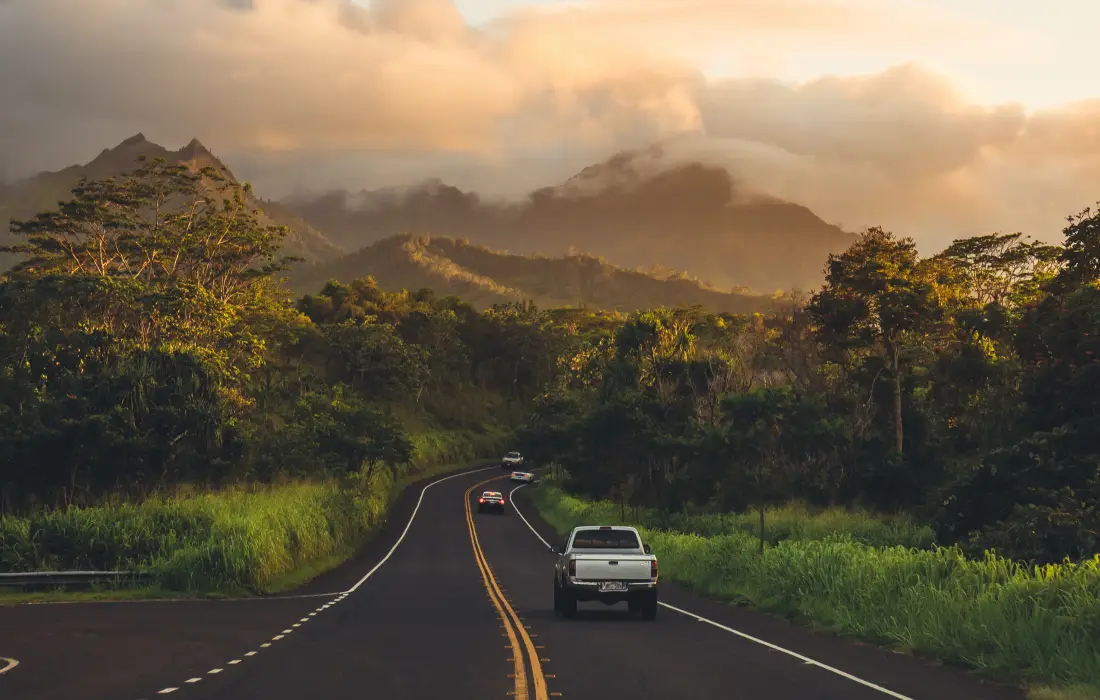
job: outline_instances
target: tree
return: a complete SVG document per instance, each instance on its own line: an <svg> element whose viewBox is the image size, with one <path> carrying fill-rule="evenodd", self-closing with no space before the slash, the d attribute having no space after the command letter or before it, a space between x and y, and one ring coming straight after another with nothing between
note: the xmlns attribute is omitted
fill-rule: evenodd
<svg viewBox="0 0 1100 700"><path fill-rule="evenodd" d="M879 353L885 358L893 381L893 419L895 431L894 445L898 456L904 452L903 407L903 383L907 349L916 346L942 316L942 310L934 297L932 285L920 276L915 245L910 238L898 239L892 234L878 227L869 229L844 253L829 256L824 289L812 297L808 308L816 324L822 341L842 351L862 353Z"/></svg>

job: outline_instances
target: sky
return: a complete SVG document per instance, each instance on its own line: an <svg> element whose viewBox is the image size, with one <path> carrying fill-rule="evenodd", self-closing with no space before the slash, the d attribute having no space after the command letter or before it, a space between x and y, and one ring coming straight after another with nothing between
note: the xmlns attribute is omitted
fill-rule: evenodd
<svg viewBox="0 0 1100 700"><path fill-rule="evenodd" d="M667 142L674 158L703 160L728 167L743 189L789 199L850 230L878 224L914 238L929 253L958 237L1002 230L1056 240L1066 217L1100 200L1100 81L1099 2L1089 0L482 0L0 0L0 175L15 177L85 161L137 131L171 148L197 137L265 196L406 184L433 177L492 195L511 196L557 181L620 150Z"/></svg>

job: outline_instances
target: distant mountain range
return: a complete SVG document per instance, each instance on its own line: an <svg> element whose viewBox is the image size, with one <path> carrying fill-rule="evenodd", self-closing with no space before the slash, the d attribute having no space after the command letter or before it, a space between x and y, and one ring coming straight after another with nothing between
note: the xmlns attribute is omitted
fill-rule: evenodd
<svg viewBox="0 0 1100 700"><path fill-rule="evenodd" d="M330 279L345 281L369 275L383 288L415 290L428 287L441 296L456 295L480 308L511 301L533 300L541 308L586 307L626 312L662 306L702 306L717 312L744 313L768 311L777 303L772 298L713 289L683 274L663 274L628 270L613 266L594 256L576 255L557 258L501 253L469 242L448 237L405 234L384 239L334 262L303 271L292 282L297 291L314 292Z"/></svg>
<svg viewBox="0 0 1100 700"><path fill-rule="evenodd" d="M698 163L673 163L656 147L644 151L625 153L588 168L561 185L537 190L518 203L494 203L435 180L415 188L357 192L333 192L317 197L285 200L285 205L342 247L353 249L399 233L424 233L464 238L498 249L527 254L540 252L554 257L577 251L606 257L610 264L642 268L658 265L679 269L723 287L745 286L764 293L795 288L809 290L821 285L827 254L846 249L855 236L823 221L807 208L784 201L740 192L727 170Z"/></svg>
<svg viewBox="0 0 1100 700"><path fill-rule="evenodd" d="M268 222L291 228L285 251L309 261L293 269L291 283L298 291L316 291L330 277L346 281L371 274L384 289L431 287L441 294L456 294L482 306L502 301L533 299L542 306L566 305L628 310L662 305L697 304L721 311L743 312L768 309L774 302L764 292L818 287L827 254L847 248L855 237L823 221L801 205L741 193L726 170L697 163L672 163L658 147L624 154L588 168L562 184L537 190L518 203L495 203L434 180L412 188L336 193L274 201L250 197L249 206L262 209ZM7 239L7 223L55 207L82 177L97 179L132 172L139 154L198 169L210 165L232 179L230 170L197 140L173 152L137 134L90 161L0 187L0 240Z"/></svg>

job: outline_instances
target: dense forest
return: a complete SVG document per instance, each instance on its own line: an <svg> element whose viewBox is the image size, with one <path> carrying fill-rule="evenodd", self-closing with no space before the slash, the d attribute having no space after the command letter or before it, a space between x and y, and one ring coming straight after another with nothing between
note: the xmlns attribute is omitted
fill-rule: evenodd
<svg viewBox="0 0 1100 700"><path fill-rule="evenodd" d="M1100 547L1100 213L1087 210L1069 219L1063 247L1043 245L1011 233L959 240L937 255L920 259L912 241L872 228L847 250L827 259L825 285L809 298L776 315L740 317L694 310L655 310L634 315L614 329L588 334L554 389L537 398L521 442L536 459L567 465L566 487L580 495L675 515L710 510L730 511L790 501L906 513L934 526L938 540L981 556L987 548L1019 560L1039 563L1092 557Z"/></svg>
<svg viewBox="0 0 1100 700"><path fill-rule="evenodd" d="M199 172L153 159L125 177L82 182L57 209L11 225L19 243L6 249L23 260L0 280L0 504L7 515L74 505L95 505L111 498L140 499L184 484L198 488L290 478L330 477L402 466L415 459L417 433L465 435L471 446L462 457L500 441L516 411L544 389L571 340L547 315L526 304L502 305L481 313L456 298L437 298L429 291L386 293L367 278L348 285L329 283L320 293L294 299L279 282L291 259L279 255L286 230L268 224L244 202L249 190L208 168Z"/></svg>
<svg viewBox="0 0 1100 700"><path fill-rule="evenodd" d="M19 243L7 249L24 260L0 279L0 505L7 514L149 496L183 483L200 487L393 470L415 459L417 434L429 429L498 436L518 427L520 445L538 462L567 464L571 491L668 512L739 509L794 500L908 513L934 525L939 539L1035 562L1079 558L1099 550L1100 452L1100 214L1087 211L1069 220L1063 246L1042 245L1009 233L960 240L935 256L920 259L912 242L875 228L826 262L826 282L818 292L768 315L715 314L700 308L657 309L628 315L510 303L479 311L456 297L382 290L371 279L327 284L319 293L295 298L280 281L291 260L280 255L286 230L271 226L243 203L249 190L209 169L198 172L153 160L126 177L82 182L57 209L11 225Z"/></svg>

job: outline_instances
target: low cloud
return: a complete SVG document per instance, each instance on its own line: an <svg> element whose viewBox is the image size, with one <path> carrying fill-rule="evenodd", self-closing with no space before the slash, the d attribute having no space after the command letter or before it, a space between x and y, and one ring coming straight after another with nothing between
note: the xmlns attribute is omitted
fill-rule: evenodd
<svg viewBox="0 0 1100 700"><path fill-rule="evenodd" d="M800 85L753 78L706 80L698 67L720 48L746 66L771 63L791 46L874 47L956 41L978 46L992 38L949 16L923 11L902 15L880 0L587 0L556 10L524 10L476 28L467 26L450 0L376 0L369 8L338 0L0 0L0 171L16 176L86 160L138 130L172 148L197 136L269 196L294 190L373 187L436 177L493 194L512 194L554 181L619 150L670 139L672 154L726 164L744 186L805 204L825 218L853 229L878 223L918 237L923 247L938 247L954 237L1001 228L1055 236L1065 216L1100 197L1100 101L1029 114L1019 105L984 107L968 103L946 80L915 65L900 65L875 75L832 77Z"/></svg>

